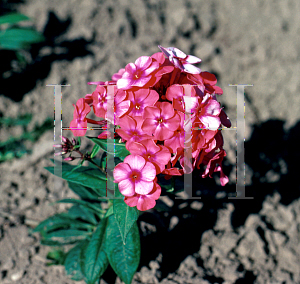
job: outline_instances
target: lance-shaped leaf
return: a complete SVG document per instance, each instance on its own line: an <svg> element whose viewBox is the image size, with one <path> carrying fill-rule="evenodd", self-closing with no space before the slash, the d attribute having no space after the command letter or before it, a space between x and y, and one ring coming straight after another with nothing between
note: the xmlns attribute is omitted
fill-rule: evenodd
<svg viewBox="0 0 300 284"><path fill-rule="evenodd" d="M94 284L96 280L100 278L107 268L109 263L105 251L105 231L107 223L107 217L100 222L100 223L96 230L93 234L91 239L85 250L85 258L84 273L86 278L87 284Z"/></svg>
<svg viewBox="0 0 300 284"><path fill-rule="evenodd" d="M13 24L22 21L26 20L30 20L31 19L22 14L16 13L9 13L11 14L7 14L0 17L0 25L3 24Z"/></svg>
<svg viewBox="0 0 300 284"><path fill-rule="evenodd" d="M94 227L92 225L81 221L72 219L68 214L64 213L60 214L58 214L50 217L40 223L33 231L34 232L43 232L48 233L61 228L62 229L70 228L71 229L75 229L90 230Z"/></svg>
<svg viewBox="0 0 300 284"><path fill-rule="evenodd" d="M91 234L90 232L82 230L70 229L64 229L56 231L55 231L48 233L41 232L42 238L41 242L42 244L51 246L53 245L55 246L60 245L71 244L84 240L90 236Z"/></svg>
<svg viewBox="0 0 300 284"><path fill-rule="evenodd" d="M67 254L64 263L66 269L67 275L71 276L71 279L77 281L83 280L84 276L81 265L82 262L84 262L83 255L81 252L84 247L88 242L88 240L86 240L81 242L72 248Z"/></svg>
<svg viewBox="0 0 300 284"><path fill-rule="evenodd" d="M106 175L98 169L94 167L87 167L83 166L77 169L73 172L71 171L77 166L70 165L67 163L62 162L62 178L68 181L75 183L80 184L84 186L96 189L99 194L100 195L104 197L106 196ZM54 167L46 167L44 168L53 174L54 174Z"/></svg>
<svg viewBox="0 0 300 284"><path fill-rule="evenodd" d="M86 208L82 205L74 205L69 209L67 214L70 218L77 219L81 219L91 224L96 225L98 223L96 219L95 214L88 209Z"/></svg>
<svg viewBox="0 0 300 284"><path fill-rule="evenodd" d="M123 143L119 143L118 140L119 139L114 139L114 152L108 152L107 149L107 140L103 139L99 139L94 137L88 137L87 135L87 139L88 138L101 147L101 149L109 154L111 154L113 155L115 151L115 156L121 157L125 157L131 154L130 153L126 148L125 145L127 144Z"/></svg>
<svg viewBox="0 0 300 284"><path fill-rule="evenodd" d="M77 199L73 199L69 198L70 199L63 199L56 202L59 203L66 203L77 204L85 206L85 208L86 208L94 213L99 216L103 216L101 215L106 213L105 212L101 207L100 204L93 204L90 202L82 200Z"/></svg>
<svg viewBox="0 0 300 284"><path fill-rule="evenodd" d="M127 284L130 284L137 269L140 261L140 237L138 227L136 223L132 226L127 236L126 245L124 245L119 229L117 222L113 214L108 219L108 224L106 230L106 235L105 248L109 262L111 266L115 272L120 278L123 281Z"/></svg>
<svg viewBox="0 0 300 284"><path fill-rule="evenodd" d="M122 239L124 246L126 243L126 237L130 230L132 226L136 221L138 219L139 215L138 209L135 207L131 207L126 204L123 199L114 199L113 202L113 212L115 217L121 234ZM118 187L116 190L116 197L122 197L122 195L119 191Z"/></svg>

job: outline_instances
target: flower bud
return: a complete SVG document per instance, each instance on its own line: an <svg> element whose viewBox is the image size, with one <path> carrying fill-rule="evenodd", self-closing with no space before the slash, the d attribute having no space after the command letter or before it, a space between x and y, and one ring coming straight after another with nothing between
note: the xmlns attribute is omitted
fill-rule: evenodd
<svg viewBox="0 0 300 284"><path fill-rule="evenodd" d="M76 158L72 157L67 157L63 159L66 161L72 161Z"/></svg>

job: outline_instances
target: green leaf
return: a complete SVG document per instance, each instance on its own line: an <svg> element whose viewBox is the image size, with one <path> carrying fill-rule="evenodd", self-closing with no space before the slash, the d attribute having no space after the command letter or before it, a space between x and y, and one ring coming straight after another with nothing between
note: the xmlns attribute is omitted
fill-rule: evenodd
<svg viewBox="0 0 300 284"><path fill-rule="evenodd" d="M98 153L101 149L101 147L99 145L95 144L92 150L91 154L91 158L94 158Z"/></svg>
<svg viewBox="0 0 300 284"><path fill-rule="evenodd" d="M125 157L131 154L130 153L126 148L125 145L127 144L123 143L119 143L118 140L118 139L114 139L114 142L115 156L121 157ZM107 149L107 140L103 139L99 139L94 137L91 137L85 136L89 139L93 141L93 142L101 147L101 149L109 154L114 154L114 152L108 152Z"/></svg>
<svg viewBox="0 0 300 284"><path fill-rule="evenodd" d="M69 188L82 199L85 199L98 201L102 200L102 198L103 196L95 189L88 187L84 186L80 184L68 181Z"/></svg>
<svg viewBox="0 0 300 284"><path fill-rule="evenodd" d="M63 214L58 214L50 217L40 223L33 231L34 232L44 232L48 233L52 231L56 230L60 228L83 229L90 230L93 228L91 224L87 224L87 223L72 219L65 213L61 213Z"/></svg>
<svg viewBox="0 0 300 284"><path fill-rule="evenodd" d="M81 252L85 245L87 245L88 241L86 240L81 242L72 248L67 254L64 263L66 269L67 275L71 276L71 279L77 281L83 280L84 276L81 266L81 262L84 262L84 259L82 259L82 254Z"/></svg>
<svg viewBox="0 0 300 284"><path fill-rule="evenodd" d="M126 246L124 245L120 233L117 222L113 214L108 219L108 224L106 230L106 237L105 248L109 262L111 266L115 272L120 278L123 281L127 284L130 284L137 269L140 261L140 237L138 227L136 222L132 227L127 236Z"/></svg>
<svg viewBox="0 0 300 284"><path fill-rule="evenodd" d="M72 244L76 242L84 240L91 235L91 233L86 231L73 229L63 229L65 230L60 230L51 232L46 234L42 233L42 238L41 243L45 245L59 245Z"/></svg>
<svg viewBox="0 0 300 284"><path fill-rule="evenodd" d="M133 224L135 223L139 216L139 212L137 208L135 207L131 207L126 204L123 199L114 199L113 202L113 212L117 222L121 235L124 246L126 242L126 237L130 230ZM116 197L122 196L122 195L117 188L116 191Z"/></svg>
<svg viewBox="0 0 300 284"><path fill-rule="evenodd" d="M16 13L10 13L12 14L7 14L0 17L0 25L3 24L13 24L22 21L30 20L30 18L22 14Z"/></svg>
<svg viewBox="0 0 300 284"><path fill-rule="evenodd" d="M56 202L57 203L66 203L77 204L85 206L85 208L86 208L93 212L100 217L101 216L106 212L102 209L101 209L100 205L95 205L88 201L81 200L77 199L73 199L69 198L71 199L63 199Z"/></svg>
<svg viewBox="0 0 300 284"><path fill-rule="evenodd" d="M95 189L99 194L99 196L105 197L106 195L106 175L98 169L94 167L89 166L89 167L82 166L73 172L72 171L76 166L71 165L67 163L63 162L62 165L62 178L68 181L82 185L88 187ZM54 174L54 167L46 167L44 168L53 174ZM111 198L113 196L109 196L109 192L107 197Z"/></svg>
<svg viewBox="0 0 300 284"><path fill-rule="evenodd" d="M100 278L107 268L109 263L105 251L105 231L107 223L107 219L105 217L100 223L98 227L94 233L85 251L85 266L84 273L88 284L94 284L96 280Z"/></svg>
<svg viewBox="0 0 300 284"><path fill-rule="evenodd" d="M20 28L12 28L4 31L0 32L0 46L2 49L15 50L27 48L31 44L40 42L44 40L44 37L38 32L32 29Z"/></svg>
<svg viewBox="0 0 300 284"><path fill-rule="evenodd" d="M89 210L83 206L81 205L73 205L68 211L68 216L71 218L77 219L81 219L85 221L94 225L97 225L98 222L97 221L94 214Z"/></svg>

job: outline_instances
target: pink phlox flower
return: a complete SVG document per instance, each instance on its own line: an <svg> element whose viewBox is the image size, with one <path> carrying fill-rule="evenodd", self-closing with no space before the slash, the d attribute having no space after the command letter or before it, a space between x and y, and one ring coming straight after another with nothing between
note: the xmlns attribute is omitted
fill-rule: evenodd
<svg viewBox="0 0 300 284"><path fill-rule="evenodd" d="M141 126L143 122L144 121L142 117L138 117L132 118L132 117L128 115L123 115L125 116L119 119L119 124L121 128L116 130L117 134L127 141L126 143L126 147L128 150L128 145L132 142L138 142L147 139L151 139L154 137L151 135L149 135L144 132L141 128Z"/></svg>
<svg viewBox="0 0 300 284"><path fill-rule="evenodd" d="M106 118L107 116L107 91L105 87L98 85L95 90L92 94L93 102L93 109L96 116L99 117Z"/></svg>
<svg viewBox="0 0 300 284"><path fill-rule="evenodd" d="M225 186L229 181L228 177L224 174L222 166L222 163L223 159L226 155L226 153L224 149L220 149L219 153L214 151L213 156L208 160L209 159L204 159L202 163L207 164L206 168L203 174L202 173L202 178L204 178L208 176L211 178L212 178L213 171L214 172L220 171L220 181L222 186ZM218 163L218 167L217 165Z"/></svg>
<svg viewBox="0 0 300 284"><path fill-rule="evenodd" d="M144 111L143 118L145 119L143 123L142 128L145 133L149 133L154 134L155 139L164 141L163 140L171 138L174 134L174 133L178 128L180 123L180 119L179 115L175 112L173 106L168 102L158 102L152 107L146 107Z"/></svg>
<svg viewBox="0 0 300 284"><path fill-rule="evenodd" d="M184 87L180 85L174 84L167 89L166 94L166 98L170 101L172 102L174 109L178 110L182 112L190 112L190 110L185 110L185 101L184 97L185 95L185 91ZM195 88L191 87L191 100L190 98L191 104L191 108L195 108L197 100L197 98Z"/></svg>
<svg viewBox="0 0 300 284"><path fill-rule="evenodd" d="M142 117L144 110L146 106L154 106L157 101L158 101L159 97L158 93L155 90L145 89L144 88L134 92L128 91L127 90L128 96L128 100L132 101L132 106L131 110L128 114L133 117L140 116Z"/></svg>
<svg viewBox="0 0 300 284"><path fill-rule="evenodd" d="M127 64L125 68L125 72L123 73L122 78L117 81L118 90L119 89L128 90L133 88L134 87L140 87L138 88L146 87L144 88L149 87L153 86L154 83L150 86L147 84L151 79L153 76L153 72L157 70L159 67L159 63L155 60L148 56L141 56L134 62L136 63L131 63Z"/></svg>
<svg viewBox="0 0 300 284"><path fill-rule="evenodd" d="M179 49L172 47L165 48L159 45L160 46L158 46L161 50L175 66L184 72L194 74L199 74L201 71L201 69L194 66L192 64L200 63L201 59L191 55L187 55Z"/></svg>
<svg viewBox="0 0 300 284"><path fill-rule="evenodd" d="M84 136L87 130L87 121L86 116L91 110L90 106L86 103L84 98L80 98L76 103L76 107L73 103L74 108L73 119L70 124L70 128L74 135L75 136ZM80 128L82 129L74 130L72 128Z"/></svg>
<svg viewBox="0 0 300 284"><path fill-rule="evenodd" d="M192 109L193 115L192 124L197 126L198 122L194 119L198 118L204 126L205 128L209 129L214 130L218 129L221 123L220 117L219 116L221 111L220 104L220 103L215 100L208 94L207 94L202 98L204 99L198 101L196 107Z"/></svg>
<svg viewBox="0 0 300 284"><path fill-rule="evenodd" d="M121 90L118 90L114 98L114 107L115 119L115 123L113 124L118 125L119 123L119 119L123 117L124 115L129 113L129 109L130 109L132 103L129 98L125 91Z"/></svg>
<svg viewBox="0 0 300 284"><path fill-rule="evenodd" d="M158 174L162 172L169 161L171 157L171 154L169 150L165 147L161 145L156 145L154 141L151 139L147 139L139 142L132 142L128 147L128 151L129 150L131 154L139 154L154 165L156 169L156 174Z"/></svg>
<svg viewBox="0 0 300 284"><path fill-rule="evenodd" d="M137 206L137 209L141 211L145 211L153 208L156 204L156 200L160 197L161 193L161 187L157 184L159 183L154 182L153 190L149 193L144 195L138 194L137 193L134 195L129 197L125 195L124 201L128 206L133 207Z"/></svg>
<svg viewBox="0 0 300 284"><path fill-rule="evenodd" d="M119 190L122 195L127 196L133 196L137 193L143 195L148 194L152 191L154 184L154 180L156 176L156 172L155 167L151 162L147 162L142 156L138 155L129 155L125 158L123 163L119 163L113 170L114 182L118 184Z"/></svg>
<svg viewBox="0 0 300 284"><path fill-rule="evenodd" d="M184 148L185 135L184 126L184 120L185 116L183 112L178 111L178 115L180 116L180 123L178 128L175 132L173 136L170 138L165 140L164 145L169 147L171 148L173 152L171 153L175 153L179 147L183 147Z"/></svg>

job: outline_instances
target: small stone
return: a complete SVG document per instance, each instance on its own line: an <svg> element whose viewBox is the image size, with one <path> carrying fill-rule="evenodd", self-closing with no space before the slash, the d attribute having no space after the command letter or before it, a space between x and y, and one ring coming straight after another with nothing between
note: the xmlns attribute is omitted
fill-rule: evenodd
<svg viewBox="0 0 300 284"><path fill-rule="evenodd" d="M24 273L24 271L19 271L11 275L11 279L12 281L16 281L20 280Z"/></svg>

